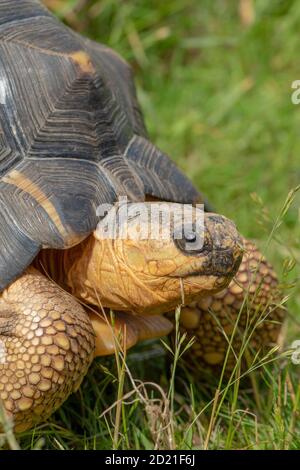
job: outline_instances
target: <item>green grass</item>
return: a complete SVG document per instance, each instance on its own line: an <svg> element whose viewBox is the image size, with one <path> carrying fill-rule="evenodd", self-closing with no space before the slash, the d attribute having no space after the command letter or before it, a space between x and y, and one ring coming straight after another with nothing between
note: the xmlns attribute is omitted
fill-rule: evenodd
<svg viewBox="0 0 300 470"><path fill-rule="evenodd" d="M259 0L251 2L197 0L131 1L105 0L84 2L49 0L58 15L79 31L116 49L131 63L135 71L139 97L152 140L170 155L208 197L218 211L233 219L244 236L255 239L263 250L278 216L280 221L268 247L267 256L273 262L290 298L288 330L285 342L287 348L294 339L300 339L300 293L299 282L300 267L299 192L286 210L282 210L290 190L300 183L300 107L291 103L291 83L299 77L299 53L300 3L296 0ZM129 352L124 366L121 352L117 368L114 359L96 360L82 386L48 422L20 438L21 448L76 449L151 449L155 448L264 449L300 449L300 388L299 379L300 365L293 365L288 357L281 357L251 374L251 380L233 378L231 384L226 381L199 384L180 365L180 350L175 354L177 367L173 374L166 360L166 348L159 342L149 342ZM252 3L254 17L250 25L243 22L238 6ZM124 395L124 399L115 406L116 400Z"/></svg>

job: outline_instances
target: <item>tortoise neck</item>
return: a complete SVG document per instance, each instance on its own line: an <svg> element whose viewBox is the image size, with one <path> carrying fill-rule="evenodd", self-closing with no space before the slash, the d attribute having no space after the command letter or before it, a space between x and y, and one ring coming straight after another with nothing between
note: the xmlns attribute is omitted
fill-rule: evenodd
<svg viewBox="0 0 300 470"><path fill-rule="evenodd" d="M101 242L91 234L88 238L74 247L66 250L58 250L48 249L42 250L34 262L34 266L50 278L62 288L87 304L112 308L119 308L127 310L127 305L123 305L119 302L120 284L122 285L120 279L124 273L114 264L113 249L111 240L104 240Z"/></svg>
<svg viewBox="0 0 300 470"><path fill-rule="evenodd" d="M92 248L94 237L91 235L79 244L71 248L65 250L51 249L42 249L33 264L41 272L46 275L65 290L77 296L74 285L72 281L76 270L80 270L82 278L85 274L89 258L88 253Z"/></svg>
<svg viewBox="0 0 300 470"><path fill-rule="evenodd" d="M76 297L90 304L99 305L95 297L95 288L96 284L91 283L91 279L98 278L95 272L96 268L95 263L95 258L93 255L95 248L95 239L93 235L90 235L87 239L69 251L68 256L65 255L64 266L65 280L68 290Z"/></svg>

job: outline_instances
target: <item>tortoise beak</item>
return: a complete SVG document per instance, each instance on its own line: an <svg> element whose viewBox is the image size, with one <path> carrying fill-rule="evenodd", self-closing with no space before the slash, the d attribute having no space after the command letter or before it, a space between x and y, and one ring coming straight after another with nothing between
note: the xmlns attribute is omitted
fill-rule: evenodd
<svg viewBox="0 0 300 470"><path fill-rule="evenodd" d="M242 238L238 232L235 224L230 220L221 215L211 213L213 214L207 214L205 221L206 233L206 238L204 245L206 244L206 248L211 251L211 256L208 257L206 265L206 274L211 274L217 276L222 276L230 274L234 275L237 271L240 265L243 255L244 250Z"/></svg>

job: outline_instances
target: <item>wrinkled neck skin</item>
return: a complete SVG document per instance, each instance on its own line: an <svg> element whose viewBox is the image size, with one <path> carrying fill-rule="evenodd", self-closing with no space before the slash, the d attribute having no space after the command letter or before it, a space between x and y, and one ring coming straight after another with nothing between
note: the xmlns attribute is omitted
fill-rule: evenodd
<svg viewBox="0 0 300 470"><path fill-rule="evenodd" d="M91 235L88 239L73 249L69 250L69 254L64 263L65 283L73 295L89 304L111 308L117 310L130 311L134 313L153 314L160 314L168 311L180 304L186 303L200 296L212 291L212 276L202 277L202 290L195 295L195 287L192 279L186 280L179 277L152 276L144 272L145 255L142 250L130 245L130 251L135 268L134 272L125 261L124 250L128 244L134 244L133 240L119 240L105 239L100 242ZM174 259L165 264L170 272L175 271L178 267ZM151 269L157 269L155 261ZM221 289L217 284L215 290Z"/></svg>

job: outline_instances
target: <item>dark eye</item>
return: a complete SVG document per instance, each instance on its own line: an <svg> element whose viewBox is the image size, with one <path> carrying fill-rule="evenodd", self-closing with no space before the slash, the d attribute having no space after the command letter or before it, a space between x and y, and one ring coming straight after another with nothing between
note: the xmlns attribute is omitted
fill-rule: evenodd
<svg viewBox="0 0 300 470"><path fill-rule="evenodd" d="M174 231L174 241L176 245L181 251L186 252L190 252L192 254L196 252L201 252L203 245L203 237L199 234L192 228L185 228L184 230L182 229Z"/></svg>
<svg viewBox="0 0 300 470"><path fill-rule="evenodd" d="M184 234L184 238L186 242L190 243L194 243L197 239L197 235L195 231L188 231L188 232Z"/></svg>

